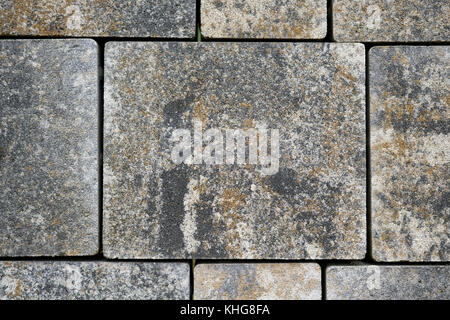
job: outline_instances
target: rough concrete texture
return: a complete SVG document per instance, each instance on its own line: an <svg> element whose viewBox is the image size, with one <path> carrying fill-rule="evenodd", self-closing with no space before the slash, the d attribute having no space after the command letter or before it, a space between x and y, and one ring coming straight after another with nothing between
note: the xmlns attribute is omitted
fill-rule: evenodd
<svg viewBox="0 0 450 320"><path fill-rule="evenodd" d="M98 251L98 82L97 67L98 51L96 43L91 40L1 40L0 46L0 256L45 256L68 255L92 255Z"/></svg>
<svg viewBox="0 0 450 320"><path fill-rule="evenodd" d="M110 0L106 1L94 0L0 0L0 35L28 35L51 36L84 36L88 37L99 36L140 37L174 37L193 38L195 34L195 22L196 0L138 0L134 1L124 0Z"/></svg>
<svg viewBox="0 0 450 320"><path fill-rule="evenodd" d="M201 2L201 29L202 35L208 38L275 38L308 39L322 39L326 36L327 28L327 7L326 0L284 0L280 1L270 0L206 0Z"/></svg>
<svg viewBox="0 0 450 320"><path fill-rule="evenodd" d="M364 47L360 44L284 43L130 43L107 43L105 69L104 187L104 243L106 256L112 258L202 258L357 259L365 256L365 91ZM169 139L176 128L186 128L190 135L196 122L205 128L231 128L279 130L279 170L264 174L266 166L251 163L247 156L245 164L196 164L192 161L176 165L170 157L174 143Z"/></svg>
<svg viewBox="0 0 450 320"><path fill-rule="evenodd" d="M189 283L189 265L185 263L147 263L125 262L118 263L114 262L30 262L0 262L0 300L126 300L142 300L189 299L190 290Z"/></svg>
<svg viewBox="0 0 450 320"><path fill-rule="evenodd" d="M450 299L450 266L384 266L366 265L364 266L334 266L326 268L326 298L329 300L441 300L446 300Z"/></svg>
<svg viewBox="0 0 450 320"><path fill-rule="evenodd" d="M384 41L388 42L395 41L406 42L429 41L450 41L450 5L449 0L333 0L333 36L336 41L349 42L367 42Z"/></svg>
<svg viewBox="0 0 450 320"><path fill-rule="evenodd" d="M449 242L450 218L449 192L450 170L449 108L450 96L450 50L447 46L421 47L375 47L370 50L371 162L372 172L372 225L373 257L379 261L448 261L450 249Z"/></svg>
<svg viewBox="0 0 450 320"><path fill-rule="evenodd" d="M317 300L321 299L321 274L320 265L313 263L242 264L201 264L196 266L194 272L194 300Z"/></svg>

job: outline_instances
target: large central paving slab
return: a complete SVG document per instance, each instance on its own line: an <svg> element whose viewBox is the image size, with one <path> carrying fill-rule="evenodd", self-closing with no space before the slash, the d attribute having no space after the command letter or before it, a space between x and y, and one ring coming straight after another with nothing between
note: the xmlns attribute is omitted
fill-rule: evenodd
<svg viewBox="0 0 450 320"><path fill-rule="evenodd" d="M128 37L162 37L193 38L195 34L196 0L139 0L135 1L123 0L94 1L86 0L0 0L0 35L68 36L83 37L105 36Z"/></svg>
<svg viewBox="0 0 450 320"><path fill-rule="evenodd" d="M0 300L127 300L153 300L180 299L185 300L189 299L190 290L189 281L189 265L185 263L94 262L39 262L35 261L21 262L7 262L0 262Z"/></svg>
<svg viewBox="0 0 450 320"><path fill-rule="evenodd" d="M113 43L106 45L104 155L104 252L108 258L205 258L353 259L365 257L365 65L364 46L359 44L207 43ZM236 137L250 136L248 143L235 155L233 129L243 129Z"/></svg>
<svg viewBox="0 0 450 320"><path fill-rule="evenodd" d="M99 243L98 208L98 49L94 40L2 40L0 44L0 256L27 256L92 255L98 252Z"/></svg>

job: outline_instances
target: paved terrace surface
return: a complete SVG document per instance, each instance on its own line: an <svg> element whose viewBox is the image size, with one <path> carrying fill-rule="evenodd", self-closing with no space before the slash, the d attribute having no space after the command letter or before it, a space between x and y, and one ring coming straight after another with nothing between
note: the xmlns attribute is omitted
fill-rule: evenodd
<svg viewBox="0 0 450 320"><path fill-rule="evenodd" d="M209 0L71 1L0 0L0 299L450 299L449 111L450 107L450 5L448 1L326 0Z"/></svg>

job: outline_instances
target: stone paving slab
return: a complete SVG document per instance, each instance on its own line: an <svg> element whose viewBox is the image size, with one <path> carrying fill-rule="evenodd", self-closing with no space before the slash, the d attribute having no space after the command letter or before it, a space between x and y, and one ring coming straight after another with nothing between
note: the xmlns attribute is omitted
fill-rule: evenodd
<svg viewBox="0 0 450 320"><path fill-rule="evenodd" d="M46 262L31 261L27 262L0 262L0 300L126 300L164 300L189 299L190 292L189 279L189 265L184 263L104 262Z"/></svg>
<svg viewBox="0 0 450 320"><path fill-rule="evenodd" d="M136 1L120 0L97 1L83 0L0 0L0 35L26 35L92 37L97 36L136 37L160 37L193 38L195 33L196 0L140 0Z"/></svg>
<svg viewBox="0 0 450 320"><path fill-rule="evenodd" d="M446 300L450 299L450 266L384 266L367 265L363 266L337 266L327 267L326 272L326 298L329 300Z"/></svg>
<svg viewBox="0 0 450 320"><path fill-rule="evenodd" d="M195 267L194 272L194 300L321 300L321 270L319 265L315 263L262 263L258 264L238 263L232 264L200 264Z"/></svg>
<svg viewBox="0 0 450 320"><path fill-rule="evenodd" d="M278 43L118 43L107 43L105 69L104 186L104 252L108 258L198 258L360 259L365 255L365 98L364 46L359 44ZM253 136L236 161L233 136L226 131L238 128ZM180 149L180 137L189 145ZM185 137L175 135L181 127Z"/></svg>
<svg viewBox="0 0 450 320"><path fill-rule="evenodd" d="M306 0L302 1L290 0L277 1L273 0L204 0L201 4L201 29L202 35L208 38L262 38L307 39L322 39L326 36L327 30L327 0Z"/></svg>
<svg viewBox="0 0 450 320"><path fill-rule="evenodd" d="M0 256L46 256L69 255L92 255L98 251L98 78L97 72L98 48L94 40L1 40L0 46Z"/></svg>
<svg viewBox="0 0 450 320"><path fill-rule="evenodd" d="M449 235L450 225L449 185L450 177L450 140L449 134L450 122L449 113L450 91L450 51L449 47L439 46L427 47L416 46L400 47L373 47L370 52L371 164L372 170L372 223L373 257L379 261L449 261L450 255Z"/></svg>
<svg viewBox="0 0 450 320"><path fill-rule="evenodd" d="M450 41L450 4L448 0L355 0L333 0L333 36L336 41L345 42L405 42Z"/></svg>

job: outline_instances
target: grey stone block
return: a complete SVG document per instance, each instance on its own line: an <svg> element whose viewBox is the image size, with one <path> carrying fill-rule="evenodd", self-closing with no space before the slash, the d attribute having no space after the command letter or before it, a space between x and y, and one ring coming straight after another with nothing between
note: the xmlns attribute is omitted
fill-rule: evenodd
<svg viewBox="0 0 450 320"><path fill-rule="evenodd" d="M68 255L92 255L98 251L98 81L97 69L98 51L96 41L88 40L1 40L0 46L0 256L45 256Z"/></svg>
<svg viewBox="0 0 450 320"><path fill-rule="evenodd" d="M365 265L363 266L336 266L328 267L326 271L326 298L330 300L441 300L448 300L450 297L450 266L387 266Z"/></svg>
<svg viewBox="0 0 450 320"><path fill-rule="evenodd" d="M195 267L194 276L194 300L321 300L321 270L319 265L314 263L290 263L240 264L200 264Z"/></svg>
<svg viewBox="0 0 450 320"><path fill-rule="evenodd" d="M137 1L119 0L98 1L82 0L0 0L0 35L24 35L92 37L96 36L137 37L164 37L193 38L195 34L195 24L196 0L141 0Z"/></svg>
<svg viewBox="0 0 450 320"><path fill-rule="evenodd" d="M450 41L450 3L446 0L361 0L357 1L351 0L333 0L333 36L336 41L349 42L409 42L432 41Z"/></svg>
<svg viewBox="0 0 450 320"><path fill-rule="evenodd" d="M104 190L104 243L106 256L112 258L211 258L348 259L365 257L365 95L364 48L361 44L205 43L107 43L105 71ZM256 160L248 156L257 146L253 138L245 147L245 161L236 162L234 149L227 140L227 131L238 128L258 132L259 152L252 152ZM212 150L205 147L210 128L217 128L217 158L223 162L208 164ZM174 149L179 140L171 140L175 130L185 128L189 145L183 153ZM203 146L192 148L192 133L197 126L208 130L194 135L197 142L203 134ZM180 164L172 158L184 156ZM270 140L270 151L263 140ZM272 157L265 163L267 153Z"/></svg>
<svg viewBox="0 0 450 320"><path fill-rule="evenodd" d="M0 262L0 300L126 300L144 300L189 299L190 290L189 283L189 264L182 263L106 262Z"/></svg>
<svg viewBox="0 0 450 320"><path fill-rule="evenodd" d="M301 1L285 0L281 1L269 0L206 0L201 2L201 29L202 35L208 38L270 38L313 39L322 39L326 36L327 28L327 5L326 0L307 0Z"/></svg>
<svg viewBox="0 0 450 320"><path fill-rule="evenodd" d="M450 48L441 46L425 47L375 47L370 50L371 165L372 169L372 228L373 256L378 261L449 261L449 239L450 221L449 190L450 172L449 105L450 89L449 74Z"/></svg>

